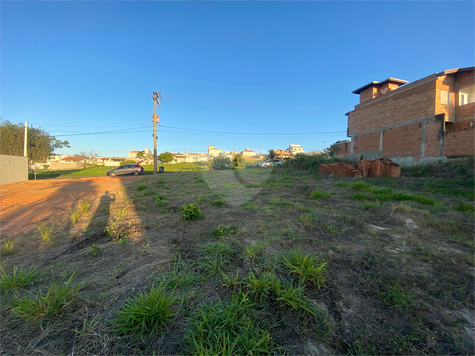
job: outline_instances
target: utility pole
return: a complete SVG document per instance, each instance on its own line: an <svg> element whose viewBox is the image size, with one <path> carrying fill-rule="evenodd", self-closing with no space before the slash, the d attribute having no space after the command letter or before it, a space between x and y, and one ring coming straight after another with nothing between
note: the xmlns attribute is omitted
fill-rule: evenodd
<svg viewBox="0 0 475 356"><path fill-rule="evenodd" d="M27 135L28 127L28 123L29 122L25 121L25 125L24 142L24 156L27 157Z"/></svg>
<svg viewBox="0 0 475 356"><path fill-rule="evenodd" d="M153 92L154 108L153 123L153 127L154 153L154 174L157 174L157 124L159 121L159 116L156 115L156 107L158 102L159 107L161 104L161 96L160 92L156 91L158 92Z"/></svg>

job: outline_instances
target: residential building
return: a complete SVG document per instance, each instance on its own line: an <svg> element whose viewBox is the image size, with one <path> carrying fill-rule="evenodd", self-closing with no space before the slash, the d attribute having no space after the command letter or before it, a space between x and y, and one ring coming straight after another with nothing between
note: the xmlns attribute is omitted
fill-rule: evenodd
<svg viewBox="0 0 475 356"><path fill-rule="evenodd" d="M222 149L215 148L214 146L208 146L208 155L210 158L219 156L222 152Z"/></svg>
<svg viewBox="0 0 475 356"><path fill-rule="evenodd" d="M50 166L52 170L69 169L83 168L85 157L77 156L68 156L64 158L63 158L58 161L52 161L50 162Z"/></svg>
<svg viewBox="0 0 475 356"><path fill-rule="evenodd" d="M248 148L244 148L246 149L240 152L240 153L243 158L248 158L255 157L257 153L256 152L256 151L251 150Z"/></svg>
<svg viewBox="0 0 475 356"><path fill-rule="evenodd" d="M408 84L406 80L391 78L379 82L373 81L352 92L361 98L353 110L347 113L348 119L347 135L352 141L338 144L337 157L356 159L362 157L372 159L384 157L389 158L403 165L410 165L416 163L474 154L475 90L475 82L474 67L448 69Z"/></svg>
<svg viewBox="0 0 475 356"><path fill-rule="evenodd" d="M286 158L290 158L292 157L292 153L282 149L278 148L279 149L274 149L274 154L276 159L280 159L282 160Z"/></svg>
<svg viewBox="0 0 475 356"><path fill-rule="evenodd" d="M294 144L290 144L286 151L292 153L292 155L298 154L300 153L304 153L304 151L301 145Z"/></svg>

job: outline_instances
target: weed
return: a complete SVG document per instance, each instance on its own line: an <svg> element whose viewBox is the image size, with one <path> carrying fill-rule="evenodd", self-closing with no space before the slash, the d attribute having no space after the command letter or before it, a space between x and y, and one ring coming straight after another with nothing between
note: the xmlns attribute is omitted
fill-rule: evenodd
<svg viewBox="0 0 475 356"><path fill-rule="evenodd" d="M336 182L335 185L341 188L347 188L351 185L349 183L345 182Z"/></svg>
<svg viewBox="0 0 475 356"><path fill-rule="evenodd" d="M350 185L351 188L357 190L371 190L373 186L370 184L366 182L360 181L356 182L355 182Z"/></svg>
<svg viewBox="0 0 475 356"><path fill-rule="evenodd" d="M99 250L96 244L94 242L91 246L91 254L92 256L96 256L99 252Z"/></svg>
<svg viewBox="0 0 475 356"><path fill-rule="evenodd" d="M212 234L215 238L220 239L224 237L229 236L235 233L236 231L236 227L232 225L220 225L212 231Z"/></svg>
<svg viewBox="0 0 475 356"><path fill-rule="evenodd" d="M473 203L467 203L460 201L457 205L455 209L459 211L471 213L474 213L474 207Z"/></svg>
<svg viewBox="0 0 475 356"><path fill-rule="evenodd" d="M291 274L296 274L301 284L312 284L318 288L325 286L326 276L326 268L327 262L318 262L318 257L303 253L300 248L291 250L281 256L283 264L287 267Z"/></svg>
<svg viewBox="0 0 475 356"><path fill-rule="evenodd" d="M198 274L191 269L193 269L193 265L185 263L181 258L180 250L175 250L173 261L174 259L173 265L171 270L162 274L162 275L159 279L160 282L165 284L169 288L174 289L179 288L183 288L189 286L196 286L199 280Z"/></svg>
<svg viewBox="0 0 475 356"><path fill-rule="evenodd" d="M85 201L77 202L75 206L72 212L71 211L70 219L73 224L75 224L79 221L82 216L88 212L91 206L90 202L87 200L83 200Z"/></svg>
<svg viewBox="0 0 475 356"><path fill-rule="evenodd" d="M51 245L55 244L54 243L54 241L52 237L52 234L54 230L54 225L48 225L45 223L40 223L37 227L37 229L40 233L42 240L47 243Z"/></svg>
<svg viewBox="0 0 475 356"><path fill-rule="evenodd" d="M223 241L217 241L215 242L201 244L199 247L203 260L200 264L200 266L209 276L220 274L223 272L226 267L231 261L231 257L234 251L228 244Z"/></svg>
<svg viewBox="0 0 475 356"><path fill-rule="evenodd" d="M154 200L156 206L160 207L164 207L164 206L168 205L168 201L167 201L165 196L160 194L161 195L157 195Z"/></svg>
<svg viewBox="0 0 475 356"><path fill-rule="evenodd" d="M185 336L185 341L187 345L187 353L195 355L248 355L271 354L276 353L280 349L275 343L269 332L265 328L265 324L263 320L253 308L253 305L243 293L233 296L232 301L219 301L208 304L202 304L193 314L189 320L189 324Z"/></svg>
<svg viewBox="0 0 475 356"><path fill-rule="evenodd" d="M239 270L233 278L232 278L227 275L228 274L222 273L221 274L224 280L224 283L221 284L228 289L230 289L233 291L237 291L239 288L239 293L241 285L245 282L239 280Z"/></svg>
<svg viewBox="0 0 475 356"><path fill-rule="evenodd" d="M12 308L12 312L19 317L33 321L43 317L46 317L59 314L66 307L73 302L78 292L84 287L84 283L73 285L75 275L75 271L67 281L57 283L54 281L51 282L46 295L40 289L37 294L30 294L16 301Z"/></svg>
<svg viewBox="0 0 475 356"><path fill-rule="evenodd" d="M413 297L409 294L405 292L403 287L397 281L396 284L391 284L387 286L386 291L377 291L378 294L388 306L392 308L401 309L404 307L408 307Z"/></svg>
<svg viewBox="0 0 475 356"><path fill-rule="evenodd" d="M243 204L242 203L241 207L243 210L248 211L255 211L259 210L259 208L257 204L253 202L247 202Z"/></svg>
<svg viewBox="0 0 475 356"><path fill-rule="evenodd" d="M183 205L181 209L183 213L183 216L184 220L190 220L192 221L200 219L203 216L199 207L196 203L192 203L187 205Z"/></svg>
<svg viewBox="0 0 475 356"><path fill-rule="evenodd" d="M162 178L158 178L156 182L158 184L156 185L161 185L165 184L165 180Z"/></svg>
<svg viewBox="0 0 475 356"><path fill-rule="evenodd" d="M277 277L273 271L265 271L261 273L256 275L252 270L250 270L245 280L244 286L248 289L249 296L254 300L260 303L266 303L273 300L280 295L281 282Z"/></svg>
<svg viewBox="0 0 475 356"><path fill-rule="evenodd" d="M369 210L378 206L376 203L366 202L368 203L364 203L362 207L363 207L364 210Z"/></svg>
<svg viewBox="0 0 475 356"><path fill-rule="evenodd" d="M358 192L351 195L351 198L355 200L370 200L371 198L371 196L369 194L361 192Z"/></svg>
<svg viewBox="0 0 475 356"><path fill-rule="evenodd" d="M304 294L304 286L295 286L290 283L286 285L282 286L282 288L278 291L278 295L276 299L284 308L289 307L294 310L299 310L301 309L315 315L315 310L310 305L310 300Z"/></svg>
<svg viewBox="0 0 475 356"><path fill-rule="evenodd" d="M338 233L340 229L335 223L327 222L329 223L326 223L322 226L323 230L329 233L334 234Z"/></svg>
<svg viewBox="0 0 475 356"><path fill-rule="evenodd" d="M128 298L117 313L117 317L111 320L113 327L110 329L120 335L130 336L132 340L140 339L144 341L148 340L159 332L163 331L167 324L175 313L172 304L176 301L176 297L166 293L165 285L161 284L159 286L152 288L148 294L141 293L131 298Z"/></svg>
<svg viewBox="0 0 475 356"><path fill-rule="evenodd" d="M13 239L6 239L4 244L1 248L0 253L1 256L6 256L10 255L13 251L14 245Z"/></svg>
<svg viewBox="0 0 475 356"><path fill-rule="evenodd" d="M310 197L312 199L316 199L329 198L332 194L332 192L331 191L327 191L315 190L311 192Z"/></svg>
<svg viewBox="0 0 475 356"><path fill-rule="evenodd" d="M293 202L282 200L279 198L273 198L275 199L270 199L270 204L279 209L291 208L293 206Z"/></svg>
<svg viewBox="0 0 475 356"><path fill-rule="evenodd" d="M148 185L146 184L140 184L135 187L135 191L139 192L144 190L148 188Z"/></svg>
<svg viewBox="0 0 475 356"><path fill-rule="evenodd" d="M12 273L10 273L1 268L0 290L3 292L7 292L14 289L24 289L26 286L34 284L34 282L41 281L41 274L32 267L31 266L28 270L21 268L18 271L17 267L13 267Z"/></svg>
<svg viewBox="0 0 475 356"><path fill-rule="evenodd" d="M260 242L262 243L258 243L252 244L248 246L244 246L240 245L244 248L244 255L252 261L257 257L257 254L261 252L264 247L268 245L268 243L266 242Z"/></svg>
<svg viewBox="0 0 475 356"><path fill-rule="evenodd" d="M160 215L161 214L165 214L169 213L169 210L167 209L163 209L159 210Z"/></svg>
<svg viewBox="0 0 475 356"><path fill-rule="evenodd" d="M212 203L212 205L217 206L221 206L225 204L225 201L221 198L219 198L215 200Z"/></svg>

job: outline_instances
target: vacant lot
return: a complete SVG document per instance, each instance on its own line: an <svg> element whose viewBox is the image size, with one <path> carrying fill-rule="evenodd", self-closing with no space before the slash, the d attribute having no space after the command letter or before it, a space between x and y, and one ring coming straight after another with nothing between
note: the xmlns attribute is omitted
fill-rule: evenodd
<svg viewBox="0 0 475 356"><path fill-rule="evenodd" d="M474 207L473 164L472 160L406 170L400 179L356 180L323 176L301 169L258 170L175 172L141 177L53 179L1 186L1 349L1 354L270 354L474 354Z"/></svg>

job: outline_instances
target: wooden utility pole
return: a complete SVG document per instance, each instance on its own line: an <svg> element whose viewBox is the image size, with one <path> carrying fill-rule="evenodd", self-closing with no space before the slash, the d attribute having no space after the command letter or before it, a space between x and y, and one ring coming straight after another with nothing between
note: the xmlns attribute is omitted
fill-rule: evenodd
<svg viewBox="0 0 475 356"><path fill-rule="evenodd" d="M161 96L160 92L156 91L158 92L153 92L154 108L153 123L153 127L154 133L153 131L154 147L154 156L153 154L154 160L154 174L157 174L157 124L159 121L159 117L156 113L156 107L158 102L159 107L161 104Z"/></svg>

